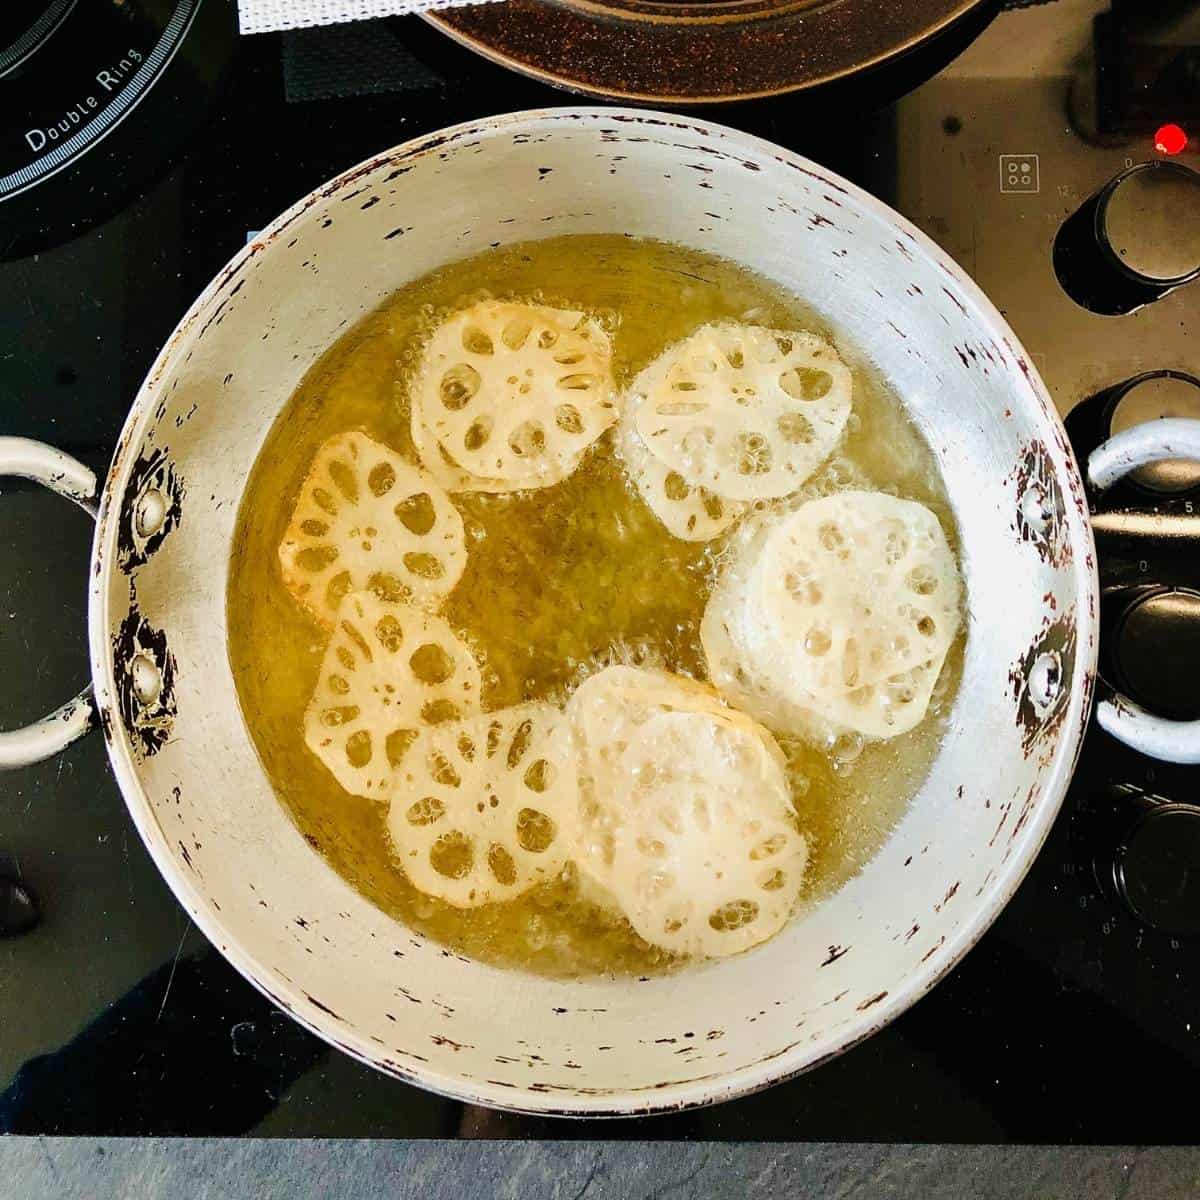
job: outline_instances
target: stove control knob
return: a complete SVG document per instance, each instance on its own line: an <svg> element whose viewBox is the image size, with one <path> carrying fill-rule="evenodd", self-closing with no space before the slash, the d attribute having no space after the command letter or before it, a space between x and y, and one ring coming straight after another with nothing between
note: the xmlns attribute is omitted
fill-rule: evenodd
<svg viewBox="0 0 1200 1200"><path fill-rule="evenodd" d="M1117 892L1133 914L1144 924L1168 933L1183 935L1200 934L1200 808L1184 804L1164 803L1143 812L1123 837L1113 863L1113 879Z"/></svg>
<svg viewBox="0 0 1200 1200"><path fill-rule="evenodd" d="M1117 685L1139 704L1162 716L1183 721L1200 720L1200 697L1195 686L1195 672L1200 666L1200 592L1185 588L1158 587L1142 591L1126 608L1117 621L1111 640L1112 667ZM1166 663L1172 664L1170 669L1162 669Z"/></svg>
<svg viewBox="0 0 1200 1200"><path fill-rule="evenodd" d="M1163 418L1200 418L1200 379L1181 372L1164 370L1144 373L1122 383L1109 393L1109 436L1147 421ZM1161 497L1188 492L1200 487L1200 464L1184 460L1170 459L1139 468L1128 477L1144 489Z"/></svg>
<svg viewBox="0 0 1200 1200"><path fill-rule="evenodd" d="M40 914L35 899L25 886L16 880L0 877L0 939L18 936L29 931L37 925L40 919Z"/></svg>
<svg viewBox="0 0 1200 1200"><path fill-rule="evenodd" d="M1134 282L1153 288L1170 289L1200 276L1200 174L1179 163L1156 161L1135 165L1111 181L1100 193L1096 216L1096 237L1113 267Z"/></svg>
<svg viewBox="0 0 1200 1200"><path fill-rule="evenodd" d="M1200 276L1200 174L1183 164L1158 160L1135 165L1114 178L1064 223L1054 243L1054 265L1061 284L1071 297L1090 311L1113 315L1130 312L1163 296Z"/></svg>

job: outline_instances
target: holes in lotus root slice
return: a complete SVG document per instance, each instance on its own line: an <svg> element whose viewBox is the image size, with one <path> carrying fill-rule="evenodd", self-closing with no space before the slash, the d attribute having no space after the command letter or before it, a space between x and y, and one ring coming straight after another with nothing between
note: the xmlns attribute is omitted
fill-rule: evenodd
<svg viewBox="0 0 1200 1200"><path fill-rule="evenodd" d="M555 467L549 467L534 479L501 480L495 478L478 476L467 470L443 447L423 420L414 398L411 408L411 434L414 445L423 467L446 492L453 493L472 493L507 494L529 489L552 486L573 473L581 461L583 452Z"/></svg>
<svg viewBox="0 0 1200 1200"><path fill-rule="evenodd" d="M413 437L427 466L435 444L453 467L476 482L468 490L496 490L485 485L490 480L534 488L560 479L577 465L583 453L616 419L609 339L599 324L582 313L514 302L484 301L453 315L433 331L412 386Z"/></svg>
<svg viewBox="0 0 1200 1200"><path fill-rule="evenodd" d="M631 410L627 408L618 428L617 447L629 474L643 500L672 535L685 541L707 541L721 535L740 518L746 507L744 503L724 498L702 487L693 487L679 473L649 452L635 426ZM635 383L630 399L637 395Z"/></svg>
<svg viewBox="0 0 1200 1200"><path fill-rule="evenodd" d="M435 480L365 434L353 432L331 438L317 450L278 550L283 578L288 589L327 627L332 627L339 604L349 592L368 589L390 601L434 605L454 587L465 568L467 556L461 516Z"/></svg>
<svg viewBox="0 0 1200 1200"><path fill-rule="evenodd" d="M763 634L779 642L778 668L785 691L800 690L818 698L849 693L935 661L939 669L960 625L961 586L953 552L935 515L923 505L879 492L844 491L805 503L781 520L766 539L752 573L746 604L758 607ZM791 653L798 644L804 653Z"/></svg>
<svg viewBox="0 0 1200 1200"><path fill-rule="evenodd" d="M459 908L512 899L534 886L554 878L564 866L573 843L577 793L575 753L566 717L552 705L536 703L501 710L426 730L415 740L394 783L387 827L397 858L415 887Z"/></svg>
<svg viewBox="0 0 1200 1200"><path fill-rule="evenodd" d="M847 693L818 698L794 692L785 693L772 678L769 655L763 653L763 639L747 632L748 623L739 603L730 603L727 595L714 590L701 625L701 639L711 682L727 701L779 735L797 736L820 747L829 747L840 737L858 734L881 740L907 733L923 720L940 672L941 662L930 662L872 685L865 685Z"/></svg>
<svg viewBox="0 0 1200 1200"><path fill-rule="evenodd" d="M455 460L422 421L414 402L412 418L413 444L422 466L446 492L486 492L498 495L526 491L533 487L548 487L562 481L579 466L582 454L555 470L548 469L534 480L510 480L485 478L471 473Z"/></svg>
<svg viewBox="0 0 1200 1200"><path fill-rule="evenodd" d="M680 955L717 957L737 953L772 936L787 921L802 883L807 861L807 843L795 826L781 755L767 732L749 722L730 722L719 714L696 712L660 713L639 727L621 757L605 802L612 842L612 860L600 880L637 931L648 942Z"/></svg>
<svg viewBox="0 0 1200 1200"><path fill-rule="evenodd" d="M842 435L851 409L852 373L829 344L812 333L778 331L730 322L707 324L663 354L641 374L632 389L635 426L649 452L692 484L730 499L747 501L785 496L797 490L831 452Z"/></svg>
<svg viewBox="0 0 1200 1200"><path fill-rule="evenodd" d="M843 694L822 697L820 702L828 720L847 729L873 738L886 739L910 731L922 720L928 708L944 659L938 658Z"/></svg>
<svg viewBox="0 0 1200 1200"><path fill-rule="evenodd" d="M470 649L442 618L410 606L393 606L366 592L349 594L341 603L304 721L305 742L347 792L369 798L387 799L398 767L406 760L414 742L423 730L479 712L480 669Z"/></svg>

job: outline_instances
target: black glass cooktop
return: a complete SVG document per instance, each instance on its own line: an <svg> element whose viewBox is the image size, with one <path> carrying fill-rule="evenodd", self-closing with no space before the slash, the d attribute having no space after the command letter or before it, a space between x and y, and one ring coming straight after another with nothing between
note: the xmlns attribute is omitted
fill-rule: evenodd
<svg viewBox="0 0 1200 1200"><path fill-rule="evenodd" d="M134 833L97 737L38 767L0 775L0 1129L27 1133L647 1137L887 1141L1194 1142L1197 1120L1186 1098L1200 1089L1200 838L1200 769L1158 766L1092 731L1061 818L1034 869L995 926L944 983L881 1034L805 1077L748 1099L693 1114L631 1122L570 1124L487 1113L404 1087L327 1048L277 1012L191 928ZM227 0L19 0L0 17L0 177L26 171L20 192L0 178L0 434L46 439L103 472L145 369L192 298L251 232L322 180L378 150L455 120L569 99L477 60L413 18L238 41ZM876 108L887 80L806 101L780 99L710 112L831 165L900 209L957 257L1004 310L1044 375L1082 450L1109 431L1164 412L1200 414L1200 283L1175 288L1092 264L1095 194L1118 173L1147 161L1200 168L1200 4L1057 0L1001 14L972 47L902 99ZM1105 672L1146 703L1173 717L1200 717L1200 543L1192 518L1196 476L1174 464L1113 495L1097 523L1105 593ZM75 507L14 481L0 487L0 728L35 718L78 690L86 673L84 594L90 523ZM1193 270L1196 213L1184 205L1179 228L1109 230L1115 253ZM54 130L85 141L34 180ZM107 135L86 126L111 111Z"/></svg>

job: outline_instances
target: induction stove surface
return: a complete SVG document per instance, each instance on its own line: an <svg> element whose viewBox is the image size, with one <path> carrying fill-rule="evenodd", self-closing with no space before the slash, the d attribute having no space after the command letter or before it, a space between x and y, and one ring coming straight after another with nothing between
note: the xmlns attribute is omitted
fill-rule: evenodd
<svg viewBox="0 0 1200 1200"><path fill-rule="evenodd" d="M0 776L0 1096L0 1130L50 1134L179 1135L662 1137L871 1141L1194 1142L1191 1109L1154 1100L1200 1086L1200 982L1196 879L1199 769L1151 763L1093 727L1059 821L1027 879L978 947L929 995L870 1040L797 1080L715 1108L654 1119L572 1123L486 1112L408 1088L327 1047L270 1006L194 929L156 872L131 825L98 737L84 740L54 761ZM145 102L121 120L121 131L0 209L0 433L45 439L103 474L145 370L192 299L247 237L315 185L383 148L461 119L572 100L484 63L409 18L238 41L226 0L205 0L154 92L180 105L177 124ZM1195 89L1200 3L1163 3L1153 28L1129 23L1131 4L1057 0L1003 14L947 68L896 102L868 109L849 91L819 102L796 97L728 107L704 115L767 137L832 167L899 209L951 253L1002 309L1048 384L1081 456L1111 430L1150 416L1200 414L1199 284L1140 280L1136 295L1117 285L1089 240L1107 183L1146 162L1199 168L1200 102ZM1104 675L1167 716L1200 717L1187 685L1200 661L1200 556L1193 507L1197 478L1176 463L1111 493L1096 518L1104 620ZM91 526L82 512L34 488L6 480L1 487L0 728L35 719L78 690L86 677L85 588ZM29 101L37 50L0 78L0 114ZM1059 279L1071 219L1088 230L1068 283ZM133 5L164 25L183 4ZM40 98L65 112L72 88ZM1114 223L1106 245L1125 244Z"/></svg>

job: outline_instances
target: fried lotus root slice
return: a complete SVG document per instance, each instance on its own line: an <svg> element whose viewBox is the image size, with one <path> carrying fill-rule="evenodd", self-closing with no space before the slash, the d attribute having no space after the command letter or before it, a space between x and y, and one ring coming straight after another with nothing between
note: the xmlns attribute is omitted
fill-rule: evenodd
<svg viewBox="0 0 1200 1200"><path fill-rule="evenodd" d="M423 424L452 462L475 478L538 487L574 468L583 453L617 419L609 338L599 323L578 312L515 302L484 301L451 316L433 332L418 368L412 391L413 425Z"/></svg>
<svg viewBox="0 0 1200 1200"><path fill-rule="evenodd" d="M424 468L447 493L471 493L508 494L528 489L552 486L573 473L582 458L582 453L553 469L549 468L532 480L508 481L477 476L466 470L448 453L425 423L417 406L413 403L411 411L411 434L414 446Z"/></svg>
<svg viewBox="0 0 1200 1200"><path fill-rule="evenodd" d="M757 618L766 637L779 642L774 666L786 692L804 692L821 700L845 695L913 671L931 662L940 667L960 625L961 587L954 554L935 515L923 505L881 492L844 491L803 504L774 526L761 547L746 600L750 617Z"/></svg>
<svg viewBox="0 0 1200 1200"><path fill-rule="evenodd" d="M701 622L700 637L711 684L729 704L777 734L800 737L816 745L826 744L846 730L819 713L815 701L806 696L802 705L786 698L769 680L748 646L744 631L743 598L733 587L718 585L712 592Z"/></svg>
<svg viewBox="0 0 1200 1200"><path fill-rule="evenodd" d="M601 669L578 686L566 706L580 748L581 772L599 779L605 771L613 767L643 725L654 716L672 712L693 712L712 713L734 722L745 720L740 713L727 708L713 688L688 678L657 669L617 665Z"/></svg>
<svg viewBox="0 0 1200 1200"><path fill-rule="evenodd" d="M551 704L533 703L488 713L428 730L415 741L399 773L391 798L387 828L399 861L414 887L461 909L514 898L534 886L553 879L565 865L572 844L577 794L574 748L565 715Z"/></svg>
<svg viewBox="0 0 1200 1200"><path fill-rule="evenodd" d="M713 593L701 624L701 640L712 684L728 702L779 735L797 736L817 746L828 747L838 736L852 731L880 741L909 732L925 717L940 673L941 662L929 662L846 694L817 697L783 689L774 681L771 660L751 648L758 639L745 633L747 622L737 606L725 607L723 598Z"/></svg>
<svg viewBox="0 0 1200 1200"><path fill-rule="evenodd" d="M819 746L828 746L838 735L852 731L880 740L904 734L919 724L928 709L944 658L932 660L847 692L833 691L817 696L795 686L793 665L796 656L806 652L796 631L784 637L763 627L761 606L753 603L752 581L771 527L746 529L711 594L701 623L700 638L711 684L731 704L778 734L796 736Z"/></svg>
<svg viewBox="0 0 1200 1200"><path fill-rule="evenodd" d="M832 346L814 334L721 322L706 325L669 350L644 373L649 386L634 395L636 427L649 451L689 483L730 499L746 501L781 497L796 491L834 449L844 430L851 409L852 375Z"/></svg>
<svg viewBox="0 0 1200 1200"><path fill-rule="evenodd" d="M789 917L803 881L807 860L807 842L797 829L780 753L766 732L705 713L663 713L644 724L621 758L620 784L598 801L609 810L612 860L602 880L638 934L647 941L680 956L721 957L740 952L774 935Z"/></svg>
<svg viewBox="0 0 1200 1200"><path fill-rule="evenodd" d="M928 711L944 660L941 658L920 664L844 694L823 697L819 703L820 710L833 726L858 732L867 737L880 740L895 737L910 731L918 725Z"/></svg>
<svg viewBox="0 0 1200 1200"><path fill-rule="evenodd" d="M385 801L391 792L397 770L419 733L443 722L461 719L480 711L481 670L471 649L442 618L412 606L388 604L369 593L353 593L342 600L304 721L305 743L348 793Z"/></svg>
<svg viewBox="0 0 1200 1200"><path fill-rule="evenodd" d="M685 541L707 541L719 536L735 522L746 508L744 504L724 498L702 487L691 486L679 473L649 452L636 429L628 411L622 416L618 429L617 446L629 475L645 503L673 536Z"/></svg>
<svg viewBox="0 0 1200 1200"><path fill-rule="evenodd" d="M357 431L331 437L317 450L278 551L286 588L326 627L332 628L341 599L350 592L368 590L387 600L434 606L457 584L468 560L461 516L437 482L384 445Z"/></svg>
<svg viewBox="0 0 1200 1200"><path fill-rule="evenodd" d="M623 787L621 759L641 728L657 716L674 713L697 713L709 715L717 722L759 730L755 723L738 711L727 708L713 688L690 679L655 669L618 665L605 668L585 680L572 695L566 707L578 751L580 788L579 795L579 860L582 869L598 884L604 885L612 862L611 813L603 800Z"/></svg>

